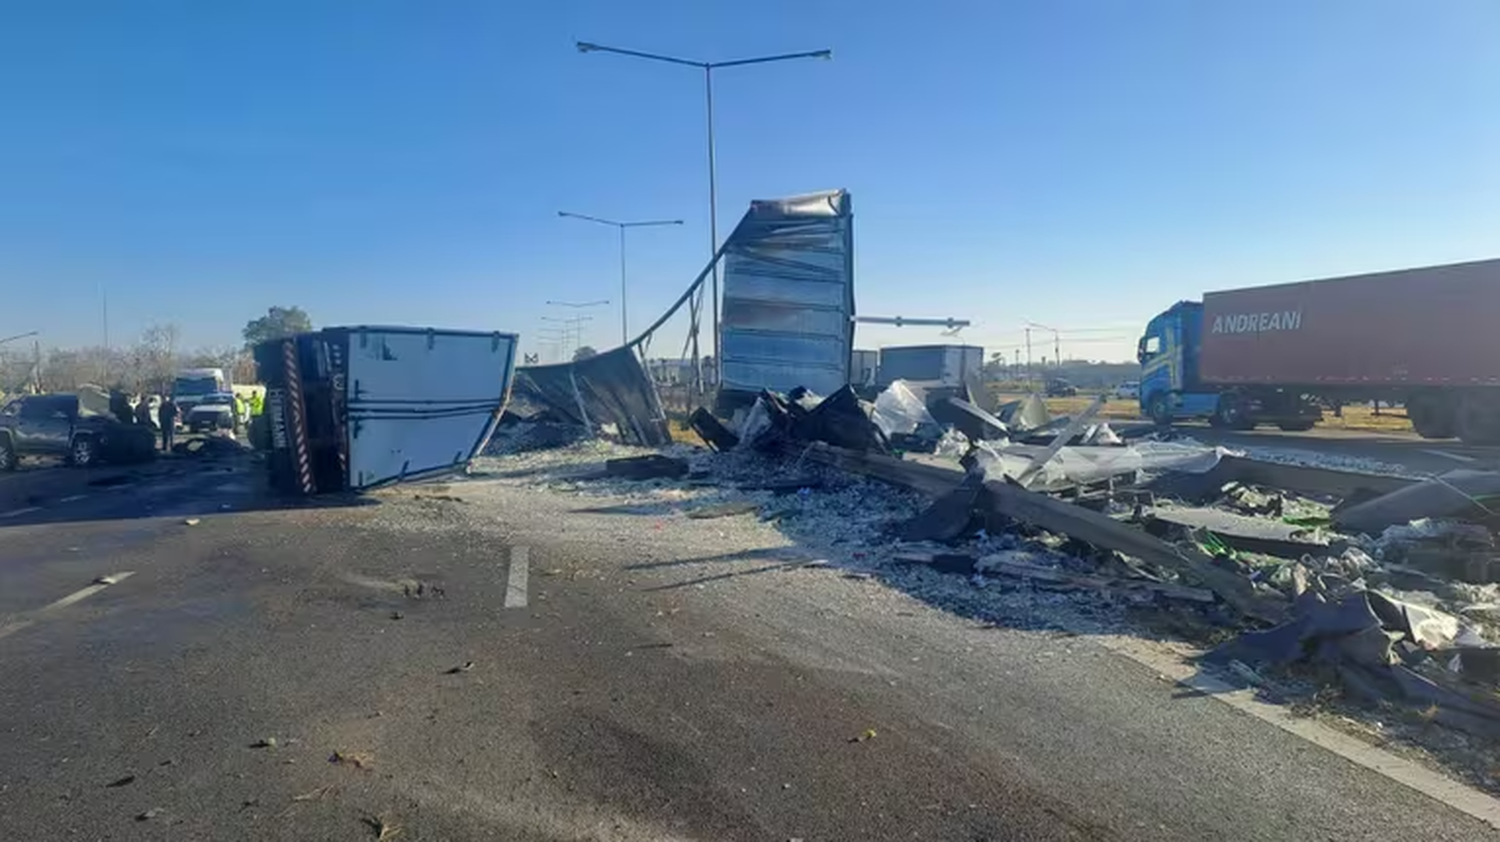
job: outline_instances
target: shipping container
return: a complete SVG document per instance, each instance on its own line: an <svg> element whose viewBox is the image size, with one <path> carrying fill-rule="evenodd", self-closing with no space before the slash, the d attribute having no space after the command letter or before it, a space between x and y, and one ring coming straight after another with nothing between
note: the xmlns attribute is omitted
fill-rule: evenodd
<svg viewBox="0 0 1500 842"><path fill-rule="evenodd" d="M1204 297L1200 372L1203 383L1323 386L1455 386L1496 385L1500 380L1500 260L1482 261L1208 293Z"/></svg>
<svg viewBox="0 0 1500 842"><path fill-rule="evenodd" d="M308 494L338 491L361 491L401 481L420 479L463 470L489 439L503 411L513 377L517 338L514 334L403 327L335 327L258 344L253 353L266 386L264 443L273 487L292 493Z"/></svg>
<svg viewBox="0 0 1500 842"><path fill-rule="evenodd" d="M967 380L980 378L984 362L984 349L978 346L958 345L889 346L880 350L877 385L883 389L897 379L948 387L964 386Z"/></svg>

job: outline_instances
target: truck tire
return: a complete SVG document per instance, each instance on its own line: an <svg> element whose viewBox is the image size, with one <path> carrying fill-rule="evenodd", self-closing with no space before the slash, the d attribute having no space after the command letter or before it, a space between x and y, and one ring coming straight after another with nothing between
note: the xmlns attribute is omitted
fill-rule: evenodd
<svg viewBox="0 0 1500 842"><path fill-rule="evenodd" d="M8 436L6 437L0 437L0 471L7 472L16 470L19 461L18 456Z"/></svg>
<svg viewBox="0 0 1500 842"><path fill-rule="evenodd" d="M93 438L87 435L76 435L70 444L68 460L69 464L78 467L89 467L97 461L98 454L97 445Z"/></svg>
<svg viewBox="0 0 1500 842"><path fill-rule="evenodd" d="M1254 429L1256 422L1245 414L1242 403L1237 396L1231 393L1227 393L1220 396L1214 415L1210 419L1213 426L1223 429L1239 431L1246 431Z"/></svg>
<svg viewBox="0 0 1500 842"><path fill-rule="evenodd" d="M1489 390L1478 390L1469 392L1459 397L1456 424L1458 437L1466 444L1475 445L1493 445L1500 444L1500 392Z"/></svg>
<svg viewBox="0 0 1500 842"><path fill-rule="evenodd" d="M1453 403L1443 394L1412 396L1406 403L1407 414L1416 433L1422 438L1431 439L1450 438L1455 435L1456 421Z"/></svg>
<svg viewBox="0 0 1500 842"><path fill-rule="evenodd" d="M1168 393L1158 393L1150 399L1148 406L1148 414L1151 420L1159 427L1170 427L1173 419L1170 397Z"/></svg>

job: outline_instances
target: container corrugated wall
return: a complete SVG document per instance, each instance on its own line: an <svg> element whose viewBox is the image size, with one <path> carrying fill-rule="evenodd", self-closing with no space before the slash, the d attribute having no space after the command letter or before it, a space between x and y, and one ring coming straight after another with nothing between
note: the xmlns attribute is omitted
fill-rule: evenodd
<svg viewBox="0 0 1500 842"><path fill-rule="evenodd" d="M728 392L754 393L766 388L783 393L801 385L825 396L849 382L853 332L852 212L849 194L843 191L832 191L787 199L755 202L726 248L722 318L722 388Z"/></svg>

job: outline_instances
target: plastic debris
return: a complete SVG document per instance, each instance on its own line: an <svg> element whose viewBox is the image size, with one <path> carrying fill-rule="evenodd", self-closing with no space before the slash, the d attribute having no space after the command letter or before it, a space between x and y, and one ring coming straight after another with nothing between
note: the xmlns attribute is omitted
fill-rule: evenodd
<svg viewBox="0 0 1500 842"><path fill-rule="evenodd" d="M894 380L875 400L871 420L887 435L911 435L922 424L937 424L925 404L903 380Z"/></svg>
<svg viewBox="0 0 1500 842"><path fill-rule="evenodd" d="M457 674L467 672L473 669L475 665L473 661L468 661L461 665L453 667L445 671L445 674Z"/></svg>

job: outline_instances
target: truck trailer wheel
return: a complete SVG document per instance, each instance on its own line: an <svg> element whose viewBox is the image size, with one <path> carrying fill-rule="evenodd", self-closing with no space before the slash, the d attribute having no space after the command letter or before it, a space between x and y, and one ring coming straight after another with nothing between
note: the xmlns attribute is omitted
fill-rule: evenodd
<svg viewBox="0 0 1500 842"><path fill-rule="evenodd" d="M1158 393L1152 397L1148 405L1148 414L1151 420L1159 427L1170 427L1173 419L1170 397L1167 393Z"/></svg>
<svg viewBox="0 0 1500 842"><path fill-rule="evenodd" d="M8 437L0 437L0 471L8 472L16 470L18 462L18 457L15 450Z"/></svg>
<svg viewBox="0 0 1500 842"><path fill-rule="evenodd" d="M1256 423L1245 413L1243 404L1237 395L1227 393L1220 396L1215 413L1210 419L1212 426L1228 430L1245 431L1254 429Z"/></svg>
<svg viewBox="0 0 1500 842"><path fill-rule="evenodd" d="M1418 395L1408 399L1406 403L1407 414L1416 433L1423 438L1431 439L1450 438L1454 436L1456 427L1455 413L1451 402L1443 395Z"/></svg>
<svg viewBox="0 0 1500 842"><path fill-rule="evenodd" d="M1464 443L1474 445L1493 445L1500 444L1500 393L1484 390L1468 392L1459 399L1456 423L1458 436Z"/></svg>

